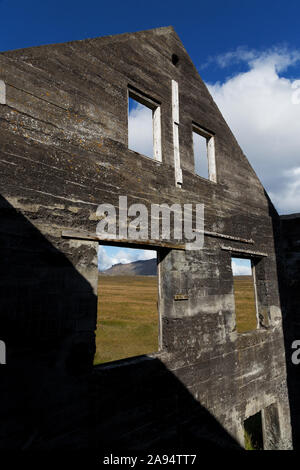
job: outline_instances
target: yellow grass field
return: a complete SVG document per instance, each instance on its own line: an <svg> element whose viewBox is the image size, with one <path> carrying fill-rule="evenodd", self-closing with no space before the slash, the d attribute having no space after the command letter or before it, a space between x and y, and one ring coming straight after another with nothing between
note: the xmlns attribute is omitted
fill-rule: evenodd
<svg viewBox="0 0 300 470"><path fill-rule="evenodd" d="M157 299L157 276L107 276L99 275L98 294L98 318L96 336L96 352L94 364L98 364L138 355L154 352L158 350L158 322Z"/></svg>
<svg viewBox="0 0 300 470"><path fill-rule="evenodd" d="M158 323L157 300L157 278L150 276L110 276L100 275L99 279L98 292L98 315L96 337L96 353L94 361L95 365L120 359L154 352L158 350ZM251 276L236 276L234 281L238 333L256 329L256 320L253 283Z"/></svg>
<svg viewBox="0 0 300 470"><path fill-rule="evenodd" d="M253 276L234 276L235 307L236 317L237 331L240 333L251 331L256 329L257 325L256 311L255 300L255 295L253 281Z"/></svg>

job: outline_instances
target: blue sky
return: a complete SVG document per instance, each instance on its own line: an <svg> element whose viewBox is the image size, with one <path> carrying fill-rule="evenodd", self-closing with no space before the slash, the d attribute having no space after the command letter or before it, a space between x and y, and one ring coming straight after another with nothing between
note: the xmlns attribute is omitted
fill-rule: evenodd
<svg viewBox="0 0 300 470"><path fill-rule="evenodd" d="M163 26L173 25L185 47L248 158L264 185L277 209L281 213L300 212L300 40L299 29L300 3L296 1L235 1L217 0L212 3L200 0L180 2L176 0L128 1L115 0L111 2L91 0L80 1L72 0L16 1L0 0L0 51L134 31Z"/></svg>
<svg viewBox="0 0 300 470"><path fill-rule="evenodd" d="M300 37L298 33L300 7L299 2L291 0L289 2L254 0L250 2L217 0L212 4L206 1L178 1L163 0L141 1L133 0L108 2L99 0L85 0L85 2L74 0L46 0L42 2L35 0L20 1L0 0L0 13L1 23L0 50L6 50L67 41L140 30L163 26L173 25L179 35L196 66L201 67L208 59L235 49L241 46L263 51L277 45L285 44L294 49L300 49ZM215 81L226 78L231 72L212 66L201 73L205 81ZM234 70L244 69L241 65Z"/></svg>
<svg viewBox="0 0 300 470"><path fill-rule="evenodd" d="M152 109L149 108L139 103L135 100L129 97L128 108L129 115L128 130L128 146L130 149L143 154L153 159L153 124Z"/></svg>
<svg viewBox="0 0 300 470"><path fill-rule="evenodd" d="M233 270L233 275L248 275L248 276L252 274L252 268L250 259L236 258L232 258L231 262L232 272Z"/></svg>
<svg viewBox="0 0 300 470"><path fill-rule="evenodd" d="M111 246L101 246L100 244L98 252L98 267L100 271L104 271L112 266L112 265L120 263L124 264L133 262L139 260L143 260L155 258L157 256L156 251L148 250L134 249L121 247Z"/></svg>

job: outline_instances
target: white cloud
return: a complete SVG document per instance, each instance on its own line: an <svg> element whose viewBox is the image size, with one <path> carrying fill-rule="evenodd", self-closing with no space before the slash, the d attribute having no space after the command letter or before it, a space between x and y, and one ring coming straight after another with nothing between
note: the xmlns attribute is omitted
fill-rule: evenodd
<svg viewBox="0 0 300 470"><path fill-rule="evenodd" d="M233 260L232 261L232 271L234 276L249 275L253 274L252 273L251 267L250 265L248 266L240 264L237 261Z"/></svg>
<svg viewBox="0 0 300 470"><path fill-rule="evenodd" d="M120 264L125 264L129 263L133 261L133 257L129 251L120 250L117 254L112 257L111 256L111 261L112 265L122 263Z"/></svg>
<svg viewBox="0 0 300 470"><path fill-rule="evenodd" d="M136 260L146 260L155 258L157 256L156 251L148 250L139 250L139 252L137 256Z"/></svg>
<svg viewBox="0 0 300 470"><path fill-rule="evenodd" d="M141 104L137 102L136 106L131 109L130 110L128 118L128 145L130 149L152 158L153 156L153 137L152 110Z"/></svg>
<svg viewBox="0 0 300 470"><path fill-rule="evenodd" d="M98 269L102 271L103 270L109 269L112 266L111 259L107 253L104 247L100 245L98 248Z"/></svg>
<svg viewBox="0 0 300 470"><path fill-rule="evenodd" d="M298 167L293 169L285 171L283 176L288 182L282 190L278 193L271 191L270 190L269 194L272 200L276 207L281 208L284 204L284 207L288 208L285 212L300 212L300 167Z"/></svg>
<svg viewBox="0 0 300 470"><path fill-rule="evenodd" d="M297 91L293 86L294 80L284 77L283 74L289 66L295 65L300 59L300 52L276 48L260 53L240 48L235 51L219 56L215 59L219 66L224 67L235 62L247 62L248 70L227 79L222 83L208 84L208 88L236 137L244 152L260 178L279 212L284 213L300 211L300 176L299 172L300 152L300 104L295 104L295 95Z"/></svg>
<svg viewBox="0 0 300 470"><path fill-rule="evenodd" d="M258 51L254 49L251 50L241 46L232 51L227 52L214 57L210 57L206 64L205 63L204 68L213 62L217 63L219 67L224 68L235 63L246 62L249 66L253 67L260 63L264 64L267 63L274 65L279 72L286 69L289 66L296 64L300 58L300 52L296 50L289 50L285 47L274 47L265 51Z"/></svg>
<svg viewBox="0 0 300 470"><path fill-rule="evenodd" d="M156 257L156 252L151 250L129 249L128 248L111 250L111 247L107 248L103 246L99 246L98 255L98 266L101 271L108 269L112 266L120 263L125 264L140 260L146 260L151 259Z"/></svg>

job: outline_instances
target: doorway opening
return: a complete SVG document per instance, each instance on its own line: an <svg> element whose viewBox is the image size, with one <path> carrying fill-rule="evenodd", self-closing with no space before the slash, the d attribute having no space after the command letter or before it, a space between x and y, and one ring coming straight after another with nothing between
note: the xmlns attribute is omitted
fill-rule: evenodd
<svg viewBox="0 0 300 470"><path fill-rule="evenodd" d="M96 341L96 351L94 364L99 364L151 353L158 351L159 347L158 284L157 251L100 245L98 253L98 303Z"/></svg>

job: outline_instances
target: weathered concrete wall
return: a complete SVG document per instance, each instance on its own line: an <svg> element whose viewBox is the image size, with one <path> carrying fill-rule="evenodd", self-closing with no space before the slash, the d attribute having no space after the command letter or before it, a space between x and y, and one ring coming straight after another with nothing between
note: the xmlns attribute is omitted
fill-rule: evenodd
<svg viewBox="0 0 300 470"><path fill-rule="evenodd" d="M276 416L275 437L265 440L265 447L288 448L291 444L284 347L278 284L274 232L274 211L260 183L212 99L173 29L162 29L9 52L0 55L0 77L6 84L6 104L0 105L0 146L3 252L6 260L1 269L1 320L8 350L6 398L17 380L27 383L23 399L39 417L35 423L28 417L25 431L21 413L8 398L11 413L0 420L5 438L4 445L40 448L95 445L124 446L132 449L181 445L234 447L237 439L243 445L243 420L262 409L266 434ZM97 224L96 207L105 202L118 206L118 195L128 195L128 203L205 203L205 230L253 240L253 244L207 236L203 250L196 252L160 251L162 349L151 357L125 361L92 369L96 312L95 282L97 274L95 243L61 238L62 230L84 230L94 232ZM246 249L267 254L257 264L258 309L267 326L246 334L236 334L235 322L231 252L224 250L224 246L236 253ZM128 84L161 103L162 163L156 162L127 148L127 114ZM192 121L215 133L217 184L194 175ZM183 183L181 189L174 185L171 79L178 81L180 113L179 137ZM32 390L40 390L43 385L49 392L37 402ZM189 297L186 301L174 302L174 295L183 292ZM178 54L179 64L173 65L171 55ZM19 379L25 362L26 378ZM11 311L16 312L14 323L9 317ZM23 335L26 320L28 335Z"/></svg>

